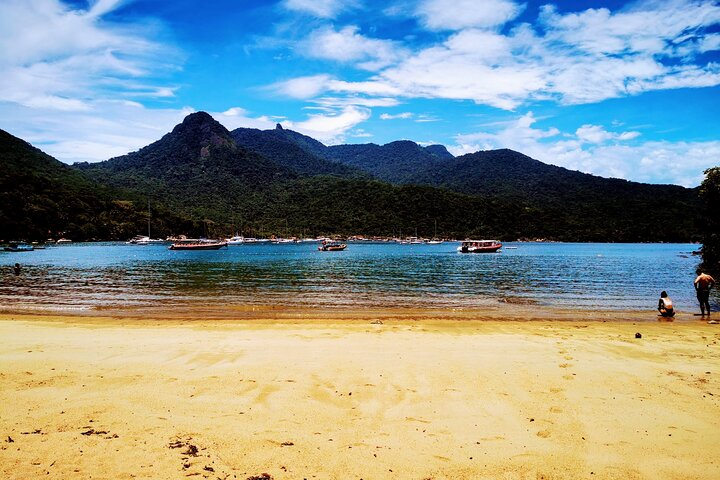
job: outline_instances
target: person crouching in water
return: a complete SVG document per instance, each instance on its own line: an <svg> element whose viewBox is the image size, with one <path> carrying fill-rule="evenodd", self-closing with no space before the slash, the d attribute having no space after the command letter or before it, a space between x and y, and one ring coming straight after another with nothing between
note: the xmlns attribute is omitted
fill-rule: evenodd
<svg viewBox="0 0 720 480"><path fill-rule="evenodd" d="M666 317L674 317L675 314L672 301L668 296L666 291L661 291L660 298L658 304L658 310L661 316Z"/></svg>

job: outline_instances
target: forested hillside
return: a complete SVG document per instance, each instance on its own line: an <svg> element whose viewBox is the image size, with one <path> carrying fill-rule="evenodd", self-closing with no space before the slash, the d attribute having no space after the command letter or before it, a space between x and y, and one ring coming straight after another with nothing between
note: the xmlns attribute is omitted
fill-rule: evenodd
<svg viewBox="0 0 720 480"><path fill-rule="evenodd" d="M66 237L79 240L90 239L126 239L147 230L147 200L127 191L121 191L98 184L77 171L4 131L0 130L0 221L1 229L0 240L43 240L50 238ZM152 222L158 234L168 234L174 228L190 228L192 223L158 206L158 215Z"/></svg>

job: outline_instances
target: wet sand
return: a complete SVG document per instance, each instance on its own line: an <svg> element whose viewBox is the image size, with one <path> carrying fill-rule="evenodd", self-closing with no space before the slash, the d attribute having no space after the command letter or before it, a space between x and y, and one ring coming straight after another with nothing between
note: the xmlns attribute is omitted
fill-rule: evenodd
<svg viewBox="0 0 720 480"><path fill-rule="evenodd" d="M716 479L720 476L720 328L689 314L673 322L659 322L648 312L615 312L597 316L582 312L534 311L509 305L492 311L422 311L400 310L333 311L239 307L222 312L202 310L160 313L105 312L101 315L9 313L0 316L0 478L203 478L362 479Z"/></svg>

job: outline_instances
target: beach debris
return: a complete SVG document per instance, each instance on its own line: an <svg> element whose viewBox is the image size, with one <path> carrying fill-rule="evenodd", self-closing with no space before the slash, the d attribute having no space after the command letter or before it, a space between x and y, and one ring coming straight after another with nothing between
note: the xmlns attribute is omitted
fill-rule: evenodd
<svg viewBox="0 0 720 480"><path fill-rule="evenodd" d="M36 434L43 435L43 433L41 429L37 429L31 432L21 432L21 434L25 435L32 434Z"/></svg>
<svg viewBox="0 0 720 480"><path fill-rule="evenodd" d="M213 467L209 466L205 466L203 469L206 471L213 472L215 471Z"/></svg>
<svg viewBox="0 0 720 480"><path fill-rule="evenodd" d="M289 441L285 441L287 442L283 442L282 441L281 446L294 446L294 443Z"/></svg>
<svg viewBox="0 0 720 480"><path fill-rule="evenodd" d="M371 322L371 324L378 325L382 325L384 324L381 319L376 319Z"/></svg>
<svg viewBox="0 0 720 480"><path fill-rule="evenodd" d="M262 474L254 476L247 477L247 479L245 480L274 480L273 476L267 473L262 473Z"/></svg>
<svg viewBox="0 0 720 480"><path fill-rule="evenodd" d="M8 436L6 442L9 443L14 443L14 439L13 441L12 437Z"/></svg>
<svg viewBox="0 0 720 480"><path fill-rule="evenodd" d="M642 338L642 334L638 332L636 333L635 334L635 338Z"/></svg>
<svg viewBox="0 0 720 480"><path fill-rule="evenodd" d="M107 431L97 431L91 428L90 429L84 432L81 432L81 435L89 436L92 435L107 435L110 433Z"/></svg>

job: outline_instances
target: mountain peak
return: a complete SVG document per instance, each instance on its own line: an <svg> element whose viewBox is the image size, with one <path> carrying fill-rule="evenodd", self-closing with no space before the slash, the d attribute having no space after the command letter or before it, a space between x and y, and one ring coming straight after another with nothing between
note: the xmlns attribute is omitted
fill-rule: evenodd
<svg viewBox="0 0 720 480"><path fill-rule="evenodd" d="M437 144L433 144L425 147L426 151L438 157L443 158L450 159L455 158L447 149L444 145Z"/></svg>
<svg viewBox="0 0 720 480"><path fill-rule="evenodd" d="M234 143L227 129L206 112L201 111L187 115L181 124L176 125L172 131L172 136L183 138L192 144L196 143L203 147L210 145L218 146L221 145L234 146Z"/></svg>
<svg viewBox="0 0 720 480"><path fill-rule="evenodd" d="M275 129L278 130L283 130L283 128L281 124L279 123L277 123Z"/></svg>

